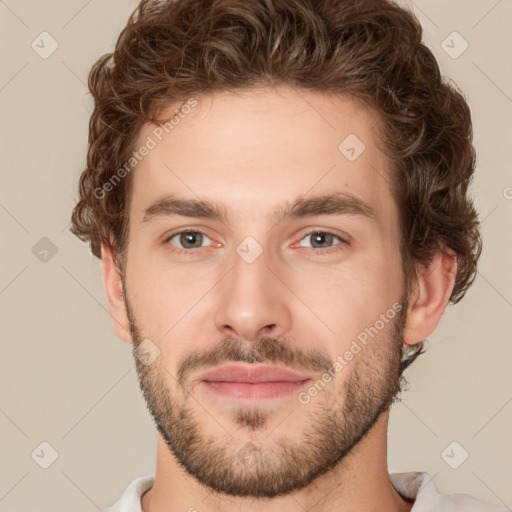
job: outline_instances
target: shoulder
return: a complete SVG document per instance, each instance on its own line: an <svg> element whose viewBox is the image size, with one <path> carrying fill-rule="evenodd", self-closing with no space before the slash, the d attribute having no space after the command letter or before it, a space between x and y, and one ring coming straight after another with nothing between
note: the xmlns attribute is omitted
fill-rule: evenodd
<svg viewBox="0 0 512 512"><path fill-rule="evenodd" d="M439 494L433 482L433 478L426 472L410 472L408 473L391 473L390 478L393 486L398 493L407 498L415 500L411 512L512 512L507 506L494 505L482 502L467 494L449 494L447 495Z"/></svg>
<svg viewBox="0 0 512 512"><path fill-rule="evenodd" d="M438 506L431 510L442 512L510 512L510 509L504 506L489 504L478 500L467 494L452 494L448 495L439 495Z"/></svg>
<svg viewBox="0 0 512 512"><path fill-rule="evenodd" d="M141 495L153 486L155 475L145 475L134 479L125 489L118 501L109 507L102 509L102 512L141 512Z"/></svg>

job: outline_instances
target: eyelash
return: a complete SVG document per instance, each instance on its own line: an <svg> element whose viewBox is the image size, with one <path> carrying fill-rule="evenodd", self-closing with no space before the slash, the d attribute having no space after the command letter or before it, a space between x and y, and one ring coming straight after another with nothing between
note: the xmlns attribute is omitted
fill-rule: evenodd
<svg viewBox="0 0 512 512"><path fill-rule="evenodd" d="M331 235L340 240L340 243L333 246L325 249L317 248L304 248L309 249L315 252L330 253L336 251L338 246L343 245L348 245L348 242L335 233L328 231L318 229L314 229L304 234L302 238L299 241L311 235L320 233L321 234ZM175 237L175 236L188 233L207 235L199 230L189 229L185 229L172 234L163 241L164 245L172 245L169 241ZM178 254L186 254L197 253L198 249L204 248L200 247L193 249L182 249L172 246L171 251Z"/></svg>

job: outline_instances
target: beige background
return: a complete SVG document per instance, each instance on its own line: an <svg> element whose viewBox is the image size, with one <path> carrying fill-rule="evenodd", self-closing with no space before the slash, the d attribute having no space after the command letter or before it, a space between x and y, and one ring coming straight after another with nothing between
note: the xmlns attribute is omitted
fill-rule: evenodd
<svg viewBox="0 0 512 512"><path fill-rule="evenodd" d="M95 511L115 502L134 477L154 472L156 432L137 384L129 346L115 338L107 310L99 260L69 230L70 214L77 196L77 179L85 163L88 120L92 105L86 86L88 71L98 57L112 48L136 0L0 0L0 23L3 61L0 70L1 152L0 223L2 231L0 278L1 337L0 398L0 511ZM410 390L403 394L403 401L393 406L389 431L389 471L429 471L440 493L468 493L479 499L512 507L512 382L510 364L512 357L512 172L510 152L512 145L512 0L417 0L413 5L425 29L425 39L438 58L443 71L464 90L472 108L479 162L472 191L483 220L484 249L476 282L460 305L448 308L437 331L429 338L430 348L408 371ZM45 60L30 47L43 30L49 32L60 46ZM456 30L470 46L456 59L444 51L441 43ZM453 440L459 444L451 454L456 461L465 449L470 457L455 470L441 456ZM47 236L57 253L48 252L46 263L36 256ZM35 462L48 461L52 450L41 442L48 442L59 456L46 470ZM451 52L460 50L462 41L450 39Z"/></svg>

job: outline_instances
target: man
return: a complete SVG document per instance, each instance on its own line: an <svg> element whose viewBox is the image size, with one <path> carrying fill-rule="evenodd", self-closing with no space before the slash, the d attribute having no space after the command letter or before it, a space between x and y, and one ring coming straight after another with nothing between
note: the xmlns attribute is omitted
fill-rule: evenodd
<svg viewBox="0 0 512 512"><path fill-rule="evenodd" d="M101 259L108 305L117 337L132 345L139 383L159 433L156 474L135 479L110 512L239 511L469 511L504 510L464 495L440 496L426 472L387 473L387 429L390 405L401 390L404 369L422 352L422 343L435 329L447 304L459 302L474 279L481 246L478 218L467 192L475 167L470 111L462 95L442 80L434 56L421 42L421 25L411 13L390 2L334 0L162 1L142 1L120 36L114 52L97 60L88 82L96 104L91 121L87 168L80 179L80 200L73 213L73 233L90 242L93 253Z"/></svg>

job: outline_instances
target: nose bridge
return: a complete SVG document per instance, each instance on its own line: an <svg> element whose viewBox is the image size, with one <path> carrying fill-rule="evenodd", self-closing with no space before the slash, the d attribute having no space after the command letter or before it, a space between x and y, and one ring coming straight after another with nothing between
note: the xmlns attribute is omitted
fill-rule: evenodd
<svg viewBox="0 0 512 512"><path fill-rule="evenodd" d="M216 314L216 321L217 327L230 336L236 335L248 340L254 340L263 334L282 335L290 326L291 318L287 303L285 288L275 276L275 271L276 262L272 262L271 254L249 236L236 249L231 260L232 270L223 281L220 298ZM262 331L271 327L272 333Z"/></svg>

